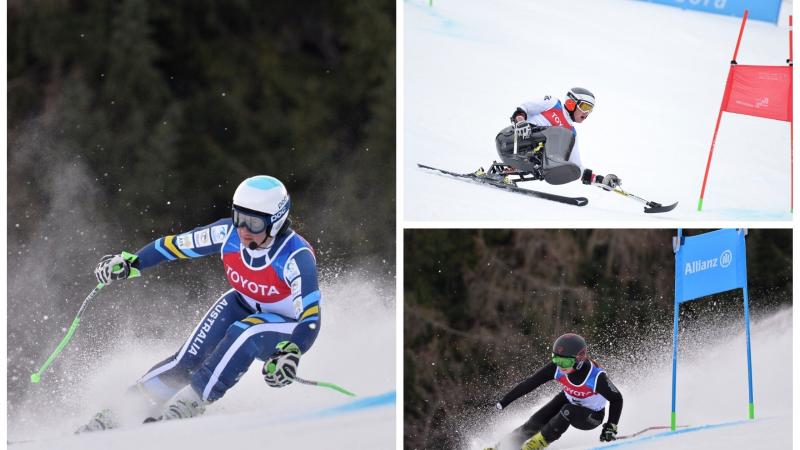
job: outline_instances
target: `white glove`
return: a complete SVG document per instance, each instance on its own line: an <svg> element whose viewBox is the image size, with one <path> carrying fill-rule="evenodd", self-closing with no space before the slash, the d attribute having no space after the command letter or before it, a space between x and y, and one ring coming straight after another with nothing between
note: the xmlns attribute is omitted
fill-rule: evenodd
<svg viewBox="0 0 800 450"><path fill-rule="evenodd" d="M96 278L98 282L107 285L114 281L140 276L140 271L132 266L138 257L125 251L118 255L106 255L102 257L94 272Z"/></svg>
<svg viewBox="0 0 800 450"><path fill-rule="evenodd" d="M526 139L530 137L533 131L532 126L529 122L525 121L519 121L514 124L514 127L516 135L523 139Z"/></svg>

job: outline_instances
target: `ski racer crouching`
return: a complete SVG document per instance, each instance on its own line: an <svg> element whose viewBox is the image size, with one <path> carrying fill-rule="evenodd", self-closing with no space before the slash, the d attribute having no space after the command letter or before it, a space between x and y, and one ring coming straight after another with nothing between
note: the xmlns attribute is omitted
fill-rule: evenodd
<svg viewBox="0 0 800 450"><path fill-rule="evenodd" d="M574 124L583 122L593 110L595 103L595 96L587 89L576 87L569 90L562 106L561 101L549 95L544 96L542 100L526 102L516 108L511 117L512 125L501 130L496 137L496 146L498 154L503 164L494 163L487 174L481 168L475 175L485 175L511 185L514 181L543 180L550 184L558 185L581 179L584 184L594 184L609 190L613 189L621 184L621 180L615 175L611 174L605 176L593 174L591 170L582 168L579 149L576 140L577 135ZM511 179L512 175L520 176L517 180Z"/></svg>
<svg viewBox="0 0 800 450"><path fill-rule="evenodd" d="M261 372L270 387L283 387L293 382L301 355L308 351L316 339L320 326L320 295L315 257L312 247L289 226L290 197L280 180L269 176L255 176L245 180L238 186L233 197L232 216L181 234L162 237L144 247L135 254L108 255L102 258L95 271L96 279L103 284L138 276L140 272L164 262L219 254L231 289L218 298L177 352L148 371L127 393L128 409L137 409L148 421L188 418L203 414L206 405L219 399L236 384L255 359L266 361ZM120 415L106 408L77 432L94 431L118 427Z"/></svg>
<svg viewBox="0 0 800 450"><path fill-rule="evenodd" d="M496 409L501 410L520 397L536 389L550 380L555 380L563 386L563 390L531 416L529 420L506 436L495 447L485 450L532 450L544 448L559 438L571 426L583 430L590 430L599 426L604 419L606 401L610 402L608 421L602 426L600 441L611 441L616 439L617 427L622 411L623 401L622 395L612 382L604 369L594 360L588 357L585 340L577 334L570 333L560 336L554 343L550 362L536 371L531 377L521 382L502 398L496 405Z"/></svg>

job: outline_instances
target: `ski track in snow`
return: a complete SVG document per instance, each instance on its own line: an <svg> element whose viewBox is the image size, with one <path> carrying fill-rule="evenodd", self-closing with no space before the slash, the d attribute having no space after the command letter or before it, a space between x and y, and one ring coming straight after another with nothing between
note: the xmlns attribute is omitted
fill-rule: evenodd
<svg viewBox="0 0 800 450"><path fill-rule="evenodd" d="M561 0L472 2L436 0L432 9L425 0L404 0L404 219L408 221L503 221L530 225L532 221L582 219L669 222L677 220L789 220L789 123L725 113L718 134L702 212L696 212L708 152L741 19L634 1ZM586 196L590 204L580 208L508 193L438 177L416 168L417 162L457 172L471 172L497 158L493 140L517 104L548 93L562 98L571 86L587 87L597 95L597 109L577 128L583 164L600 174L615 173L623 179L623 188L640 197L666 205L679 201L676 210L662 214L644 214L640 203L575 182L561 187L535 182L521 185L566 196ZM741 64L783 65L788 55L788 9L784 3L779 26L748 19L737 62ZM567 23L580 24L579 32L565 33Z"/></svg>
<svg viewBox="0 0 800 450"><path fill-rule="evenodd" d="M702 336L681 336L682 340L713 350L702 352L702 357L680 347L677 368L677 423L689 425L689 429L679 430L675 434L660 430L647 432L635 438L604 444L599 443L600 429L582 431L571 428L547 449L556 450L607 448L661 450L686 449L790 449L792 441L792 384L785 381L791 379L792 355L792 311L788 308L751 323L751 338L755 413L756 421L747 420L748 402L744 330L731 336L724 332ZM624 405L619 427L619 435L631 434L650 426L669 425L671 405L671 342L659 349L661 357L659 363L651 366L631 367L623 373L611 373L612 380L624 395ZM495 415L498 423L478 425L464 446L472 450L480 450L523 423L550 398L533 405L513 405ZM704 376L708 370L727 375L712 384ZM776 371L774 361L781 361L781 369ZM655 349L637 349L636 352L649 352ZM788 375L784 367L790 368Z"/></svg>
<svg viewBox="0 0 800 450"><path fill-rule="evenodd" d="M154 364L175 352L182 342L122 342L114 354L107 355L99 370L88 373L78 367L78 399L48 388L46 375L40 385L32 386L22 410L24 415L8 418L9 449L105 450L178 449L189 448L197 450L253 446L270 448L395 448L395 317L394 288L363 275L344 275L331 282L322 281L323 303L323 323L317 340L311 350L301 358L298 376L336 383L358 394L355 399L322 387L295 384L279 389L267 387L260 374L263 363L256 361L235 387L220 400L208 407L205 415L196 419L140 425L136 422L111 431L73 435L73 431L91 418L94 413L107 406L119 406L122 392ZM69 358L69 347L61 358Z"/></svg>

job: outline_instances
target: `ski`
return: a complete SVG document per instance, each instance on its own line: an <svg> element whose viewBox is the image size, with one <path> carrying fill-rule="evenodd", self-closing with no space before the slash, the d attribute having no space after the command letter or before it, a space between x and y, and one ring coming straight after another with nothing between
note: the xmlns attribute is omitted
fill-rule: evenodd
<svg viewBox="0 0 800 450"><path fill-rule="evenodd" d="M611 191L629 198L644 204L644 213L661 213L668 212L674 209L678 204L678 202L668 205L663 205L659 203L647 200L637 196L625 191L618 187L614 188ZM604 190L608 190L607 188L603 188Z"/></svg>
<svg viewBox="0 0 800 450"><path fill-rule="evenodd" d="M661 213L670 211L674 209L678 205L678 201L670 205L662 206L661 204L654 202L650 202L646 208L645 206L644 213Z"/></svg>
<svg viewBox="0 0 800 450"><path fill-rule="evenodd" d="M484 177L480 177L472 173L463 174L429 166L417 163L418 167L425 170L434 171L453 178L478 184L489 186L515 193L548 200L560 203L578 206L584 206L588 203L588 199L584 197L570 197L544 192L526 189L521 188L513 184L507 184Z"/></svg>

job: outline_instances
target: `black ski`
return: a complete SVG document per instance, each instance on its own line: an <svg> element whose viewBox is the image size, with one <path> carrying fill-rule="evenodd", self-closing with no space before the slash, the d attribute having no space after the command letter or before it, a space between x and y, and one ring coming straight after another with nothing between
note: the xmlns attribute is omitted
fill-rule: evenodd
<svg viewBox="0 0 800 450"><path fill-rule="evenodd" d="M661 213L671 211L678 205L678 201L670 205L662 206L661 204L654 202L650 202L644 209L644 213Z"/></svg>
<svg viewBox="0 0 800 450"><path fill-rule="evenodd" d="M549 193L521 188L511 184L507 184L484 177L480 177L472 173L463 174L420 164L418 162L418 167L429 170L458 179L479 184L490 186L511 192L548 200L561 203L578 206L584 206L588 203L588 199L584 197L570 197Z"/></svg>

